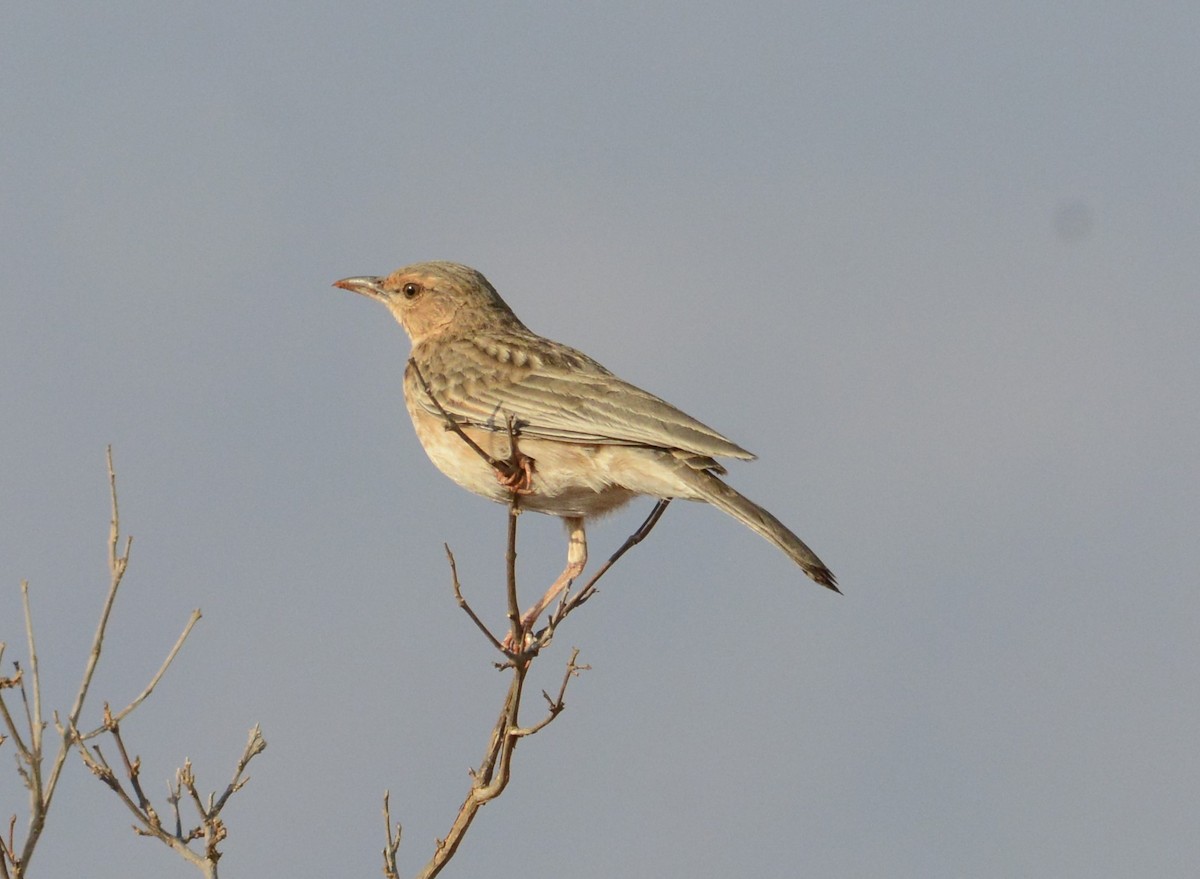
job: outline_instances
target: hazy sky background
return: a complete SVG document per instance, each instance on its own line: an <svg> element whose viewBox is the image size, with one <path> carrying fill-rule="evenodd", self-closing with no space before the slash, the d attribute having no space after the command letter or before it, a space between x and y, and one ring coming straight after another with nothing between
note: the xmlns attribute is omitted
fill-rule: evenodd
<svg viewBox="0 0 1200 879"><path fill-rule="evenodd" d="M85 720L139 692L197 605L205 616L159 692L123 726L158 805L176 766L190 756L203 789L222 788L254 722L270 744L229 809L224 876L379 876L384 787L406 829L401 861L410 875L451 823L504 693L490 650L452 600L441 542L454 547L468 596L500 622L505 511L446 482L420 452L399 395L408 341L383 309L329 284L425 259L454 259L482 269L531 328L580 348L758 453L759 462L732 465L731 482L791 525L839 575L844 598L814 587L774 548L714 510L680 502L560 635L533 688L555 686L572 645L593 668L570 688L566 714L519 749L510 792L484 810L447 875L594 876L1192 876L1200 859L1200 599L1197 595L1200 275L1200 6L1194 3L337 4L115 3L13 4L0 34L0 237L4 290L0 326L0 631L9 661L24 655L18 581L30 580L49 707L68 708L107 581L105 444L113 443L133 559ZM195 875L162 845L135 837L117 800L72 758L30 876L153 877ZM566 543L558 522L524 517L520 573L530 598L561 568ZM605 556L649 510L648 501L591 529L593 559ZM10 744L0 746L0 815L26 814Z"/></svg>

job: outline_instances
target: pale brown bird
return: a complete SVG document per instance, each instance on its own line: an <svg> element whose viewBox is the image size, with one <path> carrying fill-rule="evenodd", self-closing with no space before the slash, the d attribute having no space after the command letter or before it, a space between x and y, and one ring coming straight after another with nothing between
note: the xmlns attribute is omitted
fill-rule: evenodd
<svg viewBox="0 0 1200 879"><path fill-rule="evenodd" d="M640 495L708 502L775 544L816 582L837 592L835 577L805 543L766 510L738 493L719 478L727 472L714 458L754 459L754 455L665 401L621 380L586 354L533 333L519 319L480 272L452 262L424 262L402 268L385 277L351 277L333 285L380 300L391 312L412 340L412 358L403 378L406 404L420 442L435 466L463 488L506 504L517 489L521 507L563 517L569 533L567 567L545 596L522 617L527 630L549 603L586 567L585 520L614 510ZM447 417L494 460L519 459L522 471L502 477L447 424ZM509 447L515 435L518 454Z"/></svg>

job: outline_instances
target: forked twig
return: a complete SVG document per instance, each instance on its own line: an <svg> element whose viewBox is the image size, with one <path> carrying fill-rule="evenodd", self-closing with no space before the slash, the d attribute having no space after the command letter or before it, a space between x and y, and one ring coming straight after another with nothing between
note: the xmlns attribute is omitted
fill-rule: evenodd
<svg viewBox="0 0 1200 879"><path fill-rule="evenodd" d="M390 792L385 790L384 797L383 810L387 840L386 845L383 851L385 879L399 879L399 874L396 859L402 836L402 826L398 823L393 824L390 811Z"/></svg>
<svg viewBox="0 0 1200 879"><path fill-rule="evenodd" d="M158 670L140 694L136 697L124 708L112 716L114 722L118 722L126 717L146 699L150 696L179 652L196 623L202 618L201 610L197 607L192 612L184 628ZM82 739L86 741L99 735L108 730L106 723L87 733L81 734Z"/></svg>
<svg viewBox="0 0 1200 879"><path fill-rule="evenodd" d="M219 797L214 793L207 796L207 803L200 797L190 759L177 770L175 784L169 788L168 801L174 816L173 829L165 827L151 801L144 791L140 780L141 764L139 757L130 758L117 721L106 709L104 729L112 735L119 752L132 795L109 764L98 745L89 748L76 730L74 740L84 765L113 791L136 819L134 830L137 834L158 839L200 870L207 879L218 879L218 862L222 855L218 847L229 833L220 815L230 797L243 788L249 779L244 773L251 760L265 749L267 744L258 725L251 729L246 746L236 765L233 777ZM185 793L196 810L198 823L184 830L179 804ZM202 852L191 848L190 843L199 839L205 840Z"/></svg>
<svg viewBox="0 0 1200 879"><path fill-rule="evenodd" d="M479 629L497 650L504 652L504 649L500 641L490 630L465 599L462 594L455 559L452 552L447 544L443 544L448 560L451 572L452 586L456 602L460 608L464 610Z"/></svg>

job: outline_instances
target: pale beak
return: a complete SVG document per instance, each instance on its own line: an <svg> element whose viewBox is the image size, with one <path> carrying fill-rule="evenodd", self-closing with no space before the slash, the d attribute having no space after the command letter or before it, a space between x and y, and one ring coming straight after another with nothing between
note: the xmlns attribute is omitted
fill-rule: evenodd
<svg viewBox="0 0 1200 879"><path fill-rule="evenodd" d="M378 299L385 299L385 294L381 286L384 278L369 276L347 278L336 281L333 286L373 298Z"/></svg>

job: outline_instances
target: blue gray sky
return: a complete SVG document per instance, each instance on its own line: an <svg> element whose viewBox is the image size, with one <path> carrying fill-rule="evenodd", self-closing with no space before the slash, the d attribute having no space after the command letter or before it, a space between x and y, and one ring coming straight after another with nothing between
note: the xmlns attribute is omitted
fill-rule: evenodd
<svg viewBox="0 0 1200 879"><path fill-rule="evenodd" d="M504 692L489 649L452 601L441 542L454 547L468 596L500 621L505 511L450 485L422 456L399 396L407 339L382 308L329 285L424 259L453 259L482 269L531 328L578 347L759 454L732 467L730 482L793 526L840 576L844 598L814 587L773 547L710 508L678 503L543 657L537 686L555 686L572 645L593 668L570 688L566 714L519 750L511 790L484 811L447 876L514 870L525 876L1188 876L1195 870L1200 780L1197 335L1200 328L1200 8L1193 3L643 4L112 4L14 5L0 35L2 318L0 322L0 637L20 656L19 580L31 581L48 705L68 707L107 580L105 444L113 443L133 557L87 717L133 698L197 606L205 616L159 693L123 726L154 795L189 756L204 788L222 787L253 723L270 743L228 812L227 875L378 875L384 787L406 829L401 861L411 873L450 824ZM191 873L172 853L134 835L112 795L72 762L34 866L37 876L150 877ZM558 522L523 517L519 572L531 597L560 569L566 544ZM616 545L650 507L647 502L591 529L593 558ZM1 771L2 814L25 808L15 772Z"/></svg>

